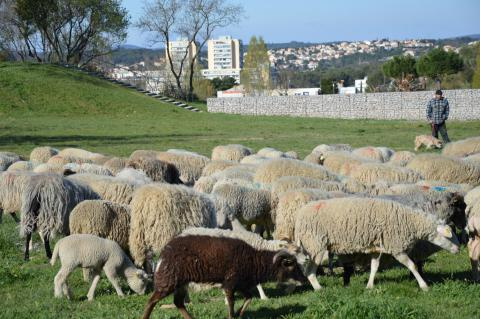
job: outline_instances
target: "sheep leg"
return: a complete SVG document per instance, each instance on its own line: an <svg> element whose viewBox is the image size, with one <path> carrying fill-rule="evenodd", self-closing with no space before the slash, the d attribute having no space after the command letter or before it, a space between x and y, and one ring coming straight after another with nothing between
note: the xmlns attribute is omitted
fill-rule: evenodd
<svg viewBox="0 0 480 319"><path fill-rule="evenodd" d="M67 279L72 270L74 270L69 267L62 266L58 273L57 274L54 279L54 293L55 297L60 298L64 295L66 295L68 299L71 299L71 294L67 284Z"/></svg>
<svg viewBox="0 0 480 319"><path fill-rule="evenodd" d="M318 281L318 280L316 276L317 268L318 268L317 264L313 264L311 267L311 269L309 274L307 277L309 281L314 289L314 290L318 290L322 288Z"/></svg>
<svg viewBox="0 0 480 319"><path fill-rule="evenodd" d="M343 285L346 286L344 287L349 286L350 282L351 275L354 273L354 265L350 264L344 264L343 267L344 270L343 275Z"/></svg>
<svg viewBox="0 0 480 319"><path fill-rule="evenodd" d="M47 258L50 259L52 258L52 253L49 242L49 237L48 235L44 235L43 238L46 254Z"/></svg>
<svg viewBox="0 0 480 319"><path fill-rule="evenodd" d="M374 282L375 276L378 270L380 263L381 254L372 254L371 261L371 267L369 279L367 285L367 289L372 289L374 286Z"/></svg>
<svg viewBox="0 0 480 319"><path fill-rule="evenodd" d="M25 249L24 260L27 261L29 260L29 247L32 235L29 231L26 235L26 240Z"/></svg>
<svg viewBox="0 0 480 319"><path fill-rule="evenodd" d="M94 274L94 278L93 279L92 284L88 292L87 297L88 301L92 301L94 299L94 295L96 288L97 285L101 277L99 272L95 272Z"/></svg>
<svg viewBox="0 0 480 319"><path fill-rule="evenodd" d="M229 313L228 317L229 319L233 319L234 317L234 292L232 289L226 288L225 287L224 291L228 304L228 309Z"/></svg>
<svg viewBox="0 0 480 319"><path fill-rule="evenodd" d="M419 273L418 274L417 268L414 262L409 258L407 254L403 253L396 255L393 257L399 262L405 266L412 272L416 279L421 289L425 291L428 290L428 286Z"/></svg>
<svg viewBox="0 0 480 319"><path fill-rule="evenodd" d="M480 238L476 236L474 240L470 239L467 246L468 246L469 255L471 263L472 271L472 280L476 282L480 281L479 280L479 276L478 269L479 265L480 247Z"/></svg>
<svg viewBox="0 0 480 319"><path fill-rule="evenodd" d="M150 318L151 313L153 310L155 306L160 300L164 298L172 292L170 291L154 291L154 292L148 302L144 310L143 319L147 319Z"/></svg>
<svg viewBox="0 0 480 319"><path fill-rule="evenodd" d="M245 298L243 305L240 308L236 314L237 316L242 317L243 317L244 313L251 302L252 301L252 297L251 293L247 290L243 291L242 292Z"/></svg>
<svg viewBox="0 0 480 319"><path fill-rule="evenodd" d="M95 271L93 269L89 268L82 268L83 278L84 282L91 282L95 275Z"/></svg>
<svg viewBox="0 0 480 319"><path fill-rule="evenodd" d="M329 276L333 276L334 274L333 267L334 269L334 254L329 252L328 255L328 266L329 270L328 274Z"/></svg>
<svg viewBox="0 0 480 319"><path fill-rule="evenodd" d="M108 280L109 280L116 291L118 296L123 297L124 297L124 294L119 283L117 275L115 271L110 269L106 267L104 267L104 270Z"/></svg>
<svg viewBox="0 0 480 319"><path fill-rule="evenodd" d="M192 318L186 309L184 302L185 298L186 298L187 292L186 286L185 286L177 288L174 292L174 303L182 315L184 319L192 319Z"/></svg>
<svg viewBox="0 0 480 319"><path fill-rule="evenodd" d="M268 298L265 293L262 286L260 285L262 284L258 284L256 287L259 293L261 301L262 300L268 300Z"/></svg>

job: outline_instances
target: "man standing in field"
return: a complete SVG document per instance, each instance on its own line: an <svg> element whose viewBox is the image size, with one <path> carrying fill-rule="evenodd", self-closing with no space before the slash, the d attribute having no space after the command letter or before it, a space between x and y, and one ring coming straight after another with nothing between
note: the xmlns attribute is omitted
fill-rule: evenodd
<svg viewBox="0 0 480 319"><path fill-rule="evenodd" d="M445 144L449 143L451 139L449 139L445 122L448 118L449 114L449 106L448 99L444 98L441 90L437 90L435 93L435 97L429 101L427 105L426 112L427 119L431 125L432 131L432 136L438 138L439 131Z"/></svg>

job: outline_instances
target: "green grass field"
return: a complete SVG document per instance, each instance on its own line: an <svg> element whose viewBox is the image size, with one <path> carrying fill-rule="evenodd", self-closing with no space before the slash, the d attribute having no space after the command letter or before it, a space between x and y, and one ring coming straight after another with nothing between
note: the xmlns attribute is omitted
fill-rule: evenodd
<svg viewBox="0 0 480 319"><path fill-rule="evenodd" d="M183 148L209 155L213 146L229 143L239 143L257 149L268 146L284 150L296 150L302 158L317 145L323 143L349 143L355 146L376 145L388 146L400 150L411 150L415 135L428 133L429 127L422 122L393 121L335 120L277 117L257 117L189 112L81 73L50 65L0 63L0 150L12 151L28 156L33 147L43 145L58 147L79 147L112 155L128 155L136 149L154 149ZM410 279L406 269L396 268L378 273L376 289L365 290L368 274L358 274L353 277L351 287L342 287L341 275L318 278L325 289L316 293L306 286L287 296L273 284L267 286L266 293L272 298L268 301L254 300L246 316L252 318L480 318L479 298L480 286L470 283L470 266L466 251L462 249L461 253L455 256L442 252L433 256L426 266L426 279L432 284L429 292L420 291L416 282ZM17 226L9 216L4 216L4 222L0 226L0 318L140 318L148 296L129 295L121 300L104 277L99 285L94 303L85 301L88 285L82 281L80 271L75 272L69 281L75 297L72 301L53 299L53 279L59 266L51 267L48 263L38 237L34 238L36 246L29 263L22 261L23 240L19 238ZM222 318L227 316L221 290L193 294L189 309L196 318ZM449 133L454 140L480 134L480 121L449 123ZM154 310L154 318L180 318L176 310L164 310L159 307ZM170 297L165 303L173 302Z"/></svg>

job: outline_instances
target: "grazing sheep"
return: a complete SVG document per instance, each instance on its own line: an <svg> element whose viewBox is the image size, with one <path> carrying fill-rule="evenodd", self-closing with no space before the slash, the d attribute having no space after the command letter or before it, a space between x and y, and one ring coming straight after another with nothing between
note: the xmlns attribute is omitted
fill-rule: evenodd
<svg viewBox="0 0 480 319"><path fill-rule="evenodd" d="M476 200L480 199L480 186L479 186L475 188L467 192L467 193L464 198L465 203L467 206L472 206Z"/></svg>
<svg viewBox="0 0 480 319"><path fill-rule="evenodd" d="M212 174L214 175L208 176L200 177L196 182L193 188L195 191L207 194L209 194L212 192L213 188L215 185L219 180L218 175L216 174Z"/></svg>
<svg viewBox="0 0 480 319"><path fill-rule="evenodd" d="M269 147L266 147L261 149L257 152L258 157L259 156L260 156L268 158L281 158L285 157L285 156L284 152L282 152L273 148Z"/></svg>
<svg viewBox="0 0 480 319"><path fill-rule="evenodd" d="M465 195L471 190L473 189L473 186L468 184L463 184L449 183L444 181L424 180L420 180L415 184L421 186L428 189L429 188L438 191L456 192L464 196Z"/></svg>
<svg viewBox="0 0 480 319"><path fill-rule="evenodd" d="M0 152L0 172L3 171L7 170L9 166L18 161L24 160L21 157L14 153L8 152Z"/></svg>
<svg viewBox="0 0 480 319"><path fill-rule="evenodd" d="M424 147L428 150L434 148L434 147L439 149L442 148L443 144L439 139L434 137L430 135L419 135L421 136L416 136L414 143L415 145L414 150L417 151L419 150L421 146L426 146Z"/></svg>
<svg viewBox="0 0 480 319"><path fill-rule="evenodd" d="M359 156L361 158L368 160L382 163L389 160L384 158L384 154L383 153L379 148L371 146L367 146L365 147L357 148L352 151L352 154Z"/></svg>
<svg viewBox="0 0 480 319"><path fill-rule="evenodd" d="M132 160L139 158L156 158L156 157L159 152L160 151L148 150L136 150L130 155L129 159Z"/></svg>
<svg viewBox="0 0 480 319"><path fill-rule="evenodd" d="M77 174L91 174L107 176L112 176L112 173L106 168L100 165L87 163L81 164L73 163L69 163L63 166L64 170L69 170Z"/></svg>
<svg viewBox="0 0 480 319"><path fill-rule="evenodd" d="M384 181L380 181L373 184L365 184L353 178L350 177L342 179L342 182L345 192L353 194L358 194L379 195L388 193L390 188L390 184Z"/></svg>
<svg viewBox="0 0 480 319"><path fill-rule="evenodd" d="M464 158L462 159L465 161L472 164L477 165L475 166L480 166L480 153L476 153L476 154L471 155Z"/></svg>
<svg viewBox="0 0 480 319"><path fill-rule="evenodd" d="M337 176L321 166L312 164L297 160L289 159L273 159L273 160L260 164L255 174L254 181L261 183L272 183L279 178L285 176L302 176L332 181L337 180Z"/></svg>
<svg viewBox="0 0 480 319"><path fill-rule="evenodd" d="M115 157L111 158L103 164L103 168L104 167L107 169L114 175L118 174L120 171L126 167L127 163L128 160L125 158L118 157Z"/></svg>
<svg viewBox="0 0 480 319"><path fill-rule="evenodd" d="M399 151L394 153L388 162L388 164L390 164L398 166L405 166L416 156L415 153L408 151Z"/></svg>
<svg viewBox="0 0 480 319"><path fill-rule="evenodd" d="M271 196L269 190L255 188L255 185L251 184L251 187L227 182L220 182L215 185L211 194L214 196L217 209L217 225L220 227L225 227L227 222L232 220L237 219L248 228L253 224L264 227L269 234L273 227L272 219L270 214L271 210Z"/></svg>
<svg viewBox="0 0 480 319"><path fill-rule="evenodd" d="M128 251L128 244L130 225L130 209L128 206L104 200L85 200L77 205L72 211L70 215L69 226L71 234L89 234L112 240L118 243L123 250Z"/></svg>
<svg viewBox="0 0 480 319"><path fill-rule="evenodd" d="M448 156L465 157L476 153L480 153L480 136L476 136L478 137L473 137L446 144L442 152L443 155Z"/></svg>
<svg viewBox="0 0 480 319"><path fill-rule="evenodd" d="M341 151L350 152L354 149L348 144L331 144L329 145L325 144L321 144L317 146L312 150L312 153L326 154L327 152L336 151Z"/></svg>
<svg viewBox="0 0 480 319"><path fill-rule="evenodd" d="M415 183L421 179L421 175L414 170L395 166L376 163L366 163L360 165L352 172L350 176L354 179L362 183L369 185L374 184L381 181L389 183Z"/></svg>
<svg viewBox="0 0 480 319"><path fill-rule="evenodd" d="M184 305L184 300L187 293L187 286L190 282L203 283L221 283L228 302L229 318L234 318L234 295L237 290L244 295L245 301L239 312L241 318L252 299L251 289L261 283L272 280L283 281L290 279L301 281L304 277L295 257L284 250L276 252L264 250L256 250L241 240L230 238L221 238L205 236L181 236L171 240L162 252L155 273L155 286L154 291L145 308L143 318L148 319L155 306L159 301L174 292L174 303L184 318L191 318Z"/></svg>
<svg viewBox="0 0 480 319"><path fill-rule="evenodd" d="M12 217L17 223L20 221L16 215L16 212L21 212L23 194L30 178L36 174L29 172L21 172L23 171L14 172L8 171L0 173L0 221L3 213L9 213Z"/></svg>
<svg viewBox="0 0 480 319"><path fill-rule="evenodd" d="M47 146L43 147L37 147L32 150L30 154L30 161L40 163L45 163L53 156L57 155L59 151L57 149Z"/></svg>
<svg viewBox="0 0 480 319"><path fill-rule="evenodd" d="M219 172L220 172L230 167L233 167L239 165L237 162L226 160L213 160L207 164L206 165L203 169L202 172L201 177L207 177Z"/></svg>
<svg viewBox="0 0 480 319"><path fill-rule="evenodd" d="M275 231L272 238L279 240L286 240L292 242L294 241L295 220L298 212L303 206L312 201L316 201L322 199L328 199L332 197L328 192L320 189L312 189L305 188L301 189L294 189L284 192L279 195L278 204L275 213Z"/></svg>
<svg viewBox="0 0 480 319"><path fill-rule="evenodd" d="M25 260L29 260L29 251L28 249L32 234L36 229L42 234L44 242L47 257L51 259L51 252L49 243L49 239L54 237L58 233L69 235L69 216L74 207L83 200L99 198L97 194L84 184L55 174L48 174L44 175L33 175L29 180L23 193L21 213L20 234L26 237Z"/></svg>
<svg viewBox="0 0 480 319"><path fill-rule="evenodd" d="M249 148L242 145L236 144L230 144L228 145L220 145L215 147L212 151L212 155L211 157L212 161L221 161L219 160L227 161L240 162L245 156L249 156L254 152Z"/></svg>
<svg viewBox="0 0 480 319"><path fill-rule="evenodd" d="M153 181L142 171L131 168L123 168L118 174L117 172L116 178L124 180L134 184L142 185L152 183Z"/></svg>
<svg viewBox="0 0 480 319"><path fill-rule="evenodd" d="M240 162L242 164L250 164L257 165L266 161L270 160L269 158L257 155L258 154L255 154L244 157Z"/></svg>
<svg viewBox="0 0 480 319"><path fill-rule="evenodd" d="M69 177L69 179L81 182L87 185L97 194L98 194L101 199L123 205L127 205L131 202L134 192L139 186L144 184L134 182L116 177L103 176L91 174L76 174Z"/></svg>
<svg viewBox="0 0 480 319"><path fill-rule="evenodd" d="M172 164L152 158L136 158L127 162L127 168L131 168L139 170L144 172L152 181L157 182L161 182L173 184L177 184L181 183L178 169Z"/></svg>
<svg viewBox="0 0 480 319"><path fill-rule="evenodd" d="M84 269L88 269L93 272L93 276L92 284L87 295L89 301L93 300L96 287L100 279L102 269L120 297L124 295L119 282L120 277L124 277L132 290L141 295L145 293L148 277L145 272L135 267L132 262L118 244L114 241L87 234L76 234L65 237L59 240L55 246L51 262L53 267L58 257L61 263L61 267L54 280L54 285L55 297L60 298L64 295L71 299L71 293L67 283L67 279L74 269L80 266Z"/></svg>
<svg viewBox="0 0 480 319"><path fill-rule="evenodd" d="M467 215L468 219L467 228L469 236L469 240L467 245L469 253L469 257L471 262L472 272L472 279L477 282L480 281L479 271L480 245L480 196L478 196L479 192L475 190L476 196L476 200L469 198L469 200L474 200L473 203L469 202L467 210Z"/></svg>
<svg viewBox="0 0 480 319"><path fill-rule="evenodd" d="M7 170L8 171L33 171L33 170L37 165L38 167L38 163L33 162L29 161L17 161L9 166Z"/></svg>
<svg viewBox="0 0 480 319"><path fill-rule="evenodd" d="M367 162L371 162L373 161L358 156L349 152L343 151L331 151L333 152L328 152L323 155L323 161L322 165L334 173L343 175L348 176L351 172L353 170L360 165Z"/></svg>
<svg viewBox="0 0 480 319"><path fill-rule="evenodd" d="M71 163L81 164L88 163L92 164L94 160L89 159L76 157L70 156L54 155L56 156L53 156L48 160L46 164L56 165L60 165L62 166L66 164Z"/></svg>
<svg viewBox="0 0 480 319"><path fill-rule="evenodd" d="M174 165L178 170L180 174L180 180L186 185L190 186L194 185L195 181L199 179L202 173L203 169L210 160L207 157L199 155L194 155L194 153L168 152L158 152L156 158L160 160Z"/></svg>
<svg viewBox="0 0 480 319"><path fill-rule="evenodd" d="M385 147L376 147L377 150L381 153L383 158L383 162L388 162L395 153L395 152L393 149Z"/></svg>
<svg viewBox="0 0 480 319"><path fill-rule="evenodd" d="M448 182L460 184L464 183L474 185L472 186L480 185L480 167L465 162L459 159L444 156L435 154L422 154L415 157L406 167L418 172L427 180L440 180Z"/></svg>
<svg viewBox="0 0 480 319"><path fill-rule="evenodd" d="M274 212L276 208L279 201L279 198L282 193L292 190L306 188L311 188L318 189L325 192L337 191L342 192L344 191L344 187L342 183L334 181L326 181L319 179L301 176L285 176L278 179L272 183L271 191L272 203L272 209ZM274 214L272 214L273 220L275 220Z"/></svg>
<svg viewBox="0 0 480 319"><path fill-rule="evenodd" d="M324 164L323 163L324 157L323 153L316 153L312 152L312 153L307 155L304 159L304 161L310 163L320 165Z"/></svg>
<svg viewBox="0 0 480 319"><path fill-rule="evenodd" d="M300 248L284 240L267 240L256 234L246 230L240 227L233 230L229 230L214 228L189 228L182 232L179 236L185 236L194 235L224 238L229 238L238 239L243 241L252 247L257 250L278 251L285 249L290 253L295 256L298 263L301 266L302 270L309 264L309 258L302 252ZM257 287L261 299L264 300L268 299L260 283Z"/></svg>
<svg viewBox="0 0 480 319"><path fill-rule="evenodd" d="M66 157L70 157L93 161L91 162L93 163L103 165L103 163L107 161L109 158L102 154L92 152L77 148L68 148L61 150L58 154L59 156Z"/></svg>
<svg viewBox="0 0 480 319"><path fill-rule="evenodd" d="M326 251L333 253L340 257L358 254L367 254L371 256L371 271L367 288L373 288L375 274L378 269L380 256L384 254L390 255L409 269L418 281L420 288L427 290L428 286L407 254L419 240L426 240L454 253L459 252L458 241L450 228L435 217L396 202L388 200L368 198L354 198L350 197L317 201L309 203L300 210L297 217L295 227L295 242L300 242L318 266ZM314 265L308 277L316 289L322 288L316 280L315 274L316 270Z"/></svg>
<svg viewBox="0 0 480 319"><path fill-rule="evenodd" d="M136 265L141 266L146 261L148 252L160 253L168 241L188 227L216 227L216 221L214 204L207 196L197 192L190 188L178 185L162 184L151 184L140 187L135 193L130 205L131 209L131 225L129 239L129 243L130 251Z"/></svg>

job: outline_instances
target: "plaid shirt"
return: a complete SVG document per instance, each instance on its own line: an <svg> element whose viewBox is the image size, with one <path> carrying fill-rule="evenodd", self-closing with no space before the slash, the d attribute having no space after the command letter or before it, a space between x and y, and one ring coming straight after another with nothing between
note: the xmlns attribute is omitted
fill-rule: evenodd
<svg viewBox="0 0 480 319"><path fill-rule="evenodd" d="M428 104L427 103L426 114L427 119L435 124L440 124L447 120L449 115L449 104L447 99L445 98L439 100L435 99L430 100Z"/></svg>

